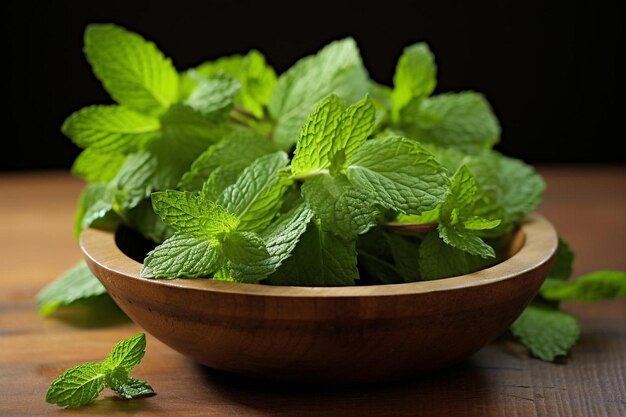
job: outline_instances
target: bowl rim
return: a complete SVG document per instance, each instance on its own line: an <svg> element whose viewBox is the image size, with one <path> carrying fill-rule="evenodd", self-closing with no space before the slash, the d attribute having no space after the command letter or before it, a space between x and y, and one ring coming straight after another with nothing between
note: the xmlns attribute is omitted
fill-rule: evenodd
<svg viewBox="0 0 626 417"><path fill-rule="evenodd" d="M518 223L525 240L520 249L506 260L490 267L468 274L447 278L407 283L360 286L330 287L277 286L219 281L206 278L160 279L151 279L139 277L142 264L129 257L120 250L115 241L115 232L91 228L85 229L80 235L80 246L86 260L113 274L144 282L145 284L182 289L256 296L291 297L368 297L405 295L462 289L490 284L514 278L540 267L551 260L555 253L558 245L558 235L552 224L540 214L532 213Z"/></svg>

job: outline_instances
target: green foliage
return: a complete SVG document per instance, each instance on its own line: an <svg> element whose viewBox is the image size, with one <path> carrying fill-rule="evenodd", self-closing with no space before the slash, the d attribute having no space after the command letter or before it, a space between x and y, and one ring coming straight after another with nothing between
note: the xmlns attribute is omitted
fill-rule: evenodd
<svg viewBox="0 0 626 417"><path fill-rule="evenodd" d="M121 397L129 399L146 397L156 395L151 386L144 381L130 377L129 373L139 364L145 353L146 341L144 333L140 333L118 343L104 360L97 362L90 362L81 364L68 369L51 383L46 396L46 402L69 408L76 408L93 402L106 386L118 393Z"/></svg>
<svg viewBox="0 0 626 417"><path fill-rule="evenodd" d="M528 348L532 355L545 361L553 361L559 356L566 355L579 337L580 329L576 318L569 314L555 308L531 305L523 312L511 326L510 330L516 338L517 338Z"/></svg>
<svg viewBox="0 0 626 417"><path fill-rule="evenodd" d="M117 104L89 106L70 115L61 130L83 150L72 169L89 183L81 195L76 220L76 234L88 227L112 229L124 224L159 245L146 256L141 274L147 278L204 278L275 285L325 286L387 284L446 278L476 271L498 262L498 241L541 202L545 184L532 167L490 149L500 140L500 126L486 97L473 91L449 92L432 96L438 80L434 55L424 42L407 47L397 63L392 89L370 80L353 38L332 42L316 54L303 58L278 77L259 51L221 58L178 73L170 59L140 36L112 24L89 25L85 35L85 52L96 76ZM553 268L535 303L512 327L513 334L537 356L549 360L566 352L579 334L573 318L557 309L558 300L587 301L624 296L624 273L605 270L568 283L574 255L562 241ZM72 387L90 400L105 383L124 397L152 392L145 382L130 378L125 367L104 371L102 365L92 364L73 372L79 381ZM41 293L42 312L96 296L101 289L83 265ZM397 223L413 226L414 233L400 233ZM563 332L549 329L563 325Z"/></svg>
<svg viewBox="0 0 626 417"><path fill-rule="evenodd" d="M93 298L106 294L106 290L98 280L91 272L85 262L81 261L43 289L37 295L37 301L42 315L50 315L61 307L70 306L75 303L81 301L87 301Z"/></svg>

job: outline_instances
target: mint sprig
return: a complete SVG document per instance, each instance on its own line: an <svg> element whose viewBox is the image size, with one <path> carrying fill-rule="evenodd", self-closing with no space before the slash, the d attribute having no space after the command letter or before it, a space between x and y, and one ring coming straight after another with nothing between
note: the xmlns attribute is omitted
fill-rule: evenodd
<svg viewBox="0 0 626 417"><path fill-rule="evenodd" d="M97 362L90 362L77 365L67 370L52 382L46 395L46 402L64 407L71 408L79 407L93 402L103 390L107 387L113 390L123 397L129 399L147 397L157 395L147 382L129 376L130 372L139 364L145 353L146 341L145 334L140 333L118 343L104 360Z"/></svg>

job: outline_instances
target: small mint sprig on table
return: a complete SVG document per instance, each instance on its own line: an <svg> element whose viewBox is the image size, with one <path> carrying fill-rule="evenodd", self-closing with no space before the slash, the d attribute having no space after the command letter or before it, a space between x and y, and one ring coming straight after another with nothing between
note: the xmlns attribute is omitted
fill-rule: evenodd
<svg viewBox="0 0 626 417"><path fill-rule="evenodd" d="M71 408L83 406L94 401L106 386L122 397L128 399L142 398L156 395L153 389L147 382L132 377L128 374L139 364L145 353L146 341L145 334L140 333L118 343L104 360L97 362L89 362L77 365L67 370L51 383L46 396L46 402L64 407Z"/></svg>

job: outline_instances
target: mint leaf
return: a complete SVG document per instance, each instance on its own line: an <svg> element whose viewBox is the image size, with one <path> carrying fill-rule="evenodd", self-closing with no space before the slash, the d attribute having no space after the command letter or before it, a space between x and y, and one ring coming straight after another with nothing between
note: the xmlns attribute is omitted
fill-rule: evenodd
<svg viewBox="0 0 626 417"><path fill-rule="evenodd" d="M238 129L233 131L216 144L212 145L196 158L189 171L185 173L179 185L184 190L191 191L200 190L211 174L216 171L222 171L215 175L215 181L222 187L232 184L243 170L255 160L265 155L275 151L272 145L260 134L249 129ZM217 194L221 194L222 188ZM230 181L234 176L234 180Z"/></svg>
<svg viewBox="0 0 626 417"><path fill-rule="evenodd" d="M510 330L513 334L530 352L534 356L542 360L552 362L559 356L567 355L569 351L577 341L580 331L579 325L575 317L563 311L554 308L538 306L531 303L511 326Z"/></svg>
<svg viewBox="0 0 626 417"><path fill-rule="evenodd" d="M75 227L74 234L77 238L84 228L93 227L112 230L120 224L121 220L113 211L115 191L109 184L103 183L94 183L87 186L82 192L79 198L78 208L75 217Z"/></svg>
<svg viewBox="0 0 626 417"><path fill-rule="evenodd" d="M160 123L158 119L146 116L121 106L112 106L96 105L84 108L68 117L62 127L63 133L71 139L77 145L82 148L95 147L106 152L118 152L122 153L135 151L141 147L144 143L157 135L160 128Z"/></svg>
<svg viewBox="0 0 626 417"><path fill-rule="evenodd" d="M306 201L313 211L320 222L320 226L325 230L340 236L354 236L364 233L376 224L379 211L372 200L370 195L355 188L344 175L332 176L328 174L321 174L306 180L301 188L302 194Z"/></svg>
<svg viewBox="0 0 626 417"><path fill-rule="evenodd" d="M234 184L226 188L217 202L227 210L239 218L238 230L244 231L249 230L261 230L267 226L277 214L282 204L282 197L290 181L287 176L279 175L278 171L288 164L290 158L283 152L277 152L259 158L246 168Z"/></svg>
<svg viewBox="0 0 626 417"><path fill-rule="evenodd" d="M513 222L520 219L533 210L540 204L545 187L545 183L539 174L530 166L519 160L503 156L497 154L493 154L495 159L494 167L500 179L500 187L501 193L500 203L507 217L508 221Z"/></svg>
<svg viewBox="0 0 626 417"><path fill-rule="evenodd" d="M127 373L133 370L141 361L145 354L146 340L145 334L141 333L117 343L105 360L105 362L110 369L122 368Z"/></svg>
<svg viewBox="0 0 626 417"><path fill-rule="evenodd" d="M434 90L436 85L436 67L433 56L427 44L423 43L418 43L406 48L403 53L398 62L393 80L394 84L394 88L391 94L392 112L392 120L399 123L402 119L414 117L417 114L419 107L423 100L430 96Z"/></svg>
<svg viewBox="0 0 626 417"><path fill-rule="evenodd" d="M349 106L343 111L339 120L328 157L334 167L338 168L342 166L345 160L350 158L372 133L374 128L376 113L375 107L369 97L365 98Z"/></svg>
<svg viewBox="0 0 626 417"><path fill-rule="evenodd" d="M197 86L184 103L191 108L203 115L211 118L218 117L226 117L233 107L234 103L234 98L242 85L236 80L232 78L222 76L214 78L204 78L197 76L195 78Z"/></svg>
<svg viewBox="0 0 626 417"><path fill-rule="evenodd" d="M292 173L296 176L302 177L324 171L330 167L332 172L340 170L346 159L350 157L365 141L373 131L375 119L375 109L368 97L346 108L345 103L336 96L331 95L319 104L316 109L309 117L300 134L292 164Z"/></svg>
<svg viewBox="0 0 626 417"><path fill-rule="evenodd" d="M74 408L91 403L96 399L105 386L106 368L99 363L93 362L78 365L67 370L52 382L46 394L46 402L58 405L62 407Z"/></svg>
<svg viewBox="0 0 626 417"><path fill-rule="evenodd" d="M227 233L236 228L240 222L237 218L217 204L206 200L198 193L175 191L153 192L152 197L154 210L168 226L179 232L191 237L212 238L221 233Z"/></svg>
<svg viewBox="0 0 626 417"><path fill-rule="evenodd" d="M463 165L467 167L476 181L477 187L474 210L476 216L502 220L499 226L487 233L483 231L482 235L486 235L490 237L498 237L507 233L512 229L514 222L522 218L537 207L541 201L545 185L542 179L533 168L516 159L505 157L496 152L490 151L481 152L470 155L460 151L452 149L433 148L435 155L449 170L455 171Z"/></svg>
<svg viewBox="0 0 626 417"><path fill-rule="evenodd" d="M487 267L495 263L495 260L485 259L470 254L447 244L440 237L437 231L429 232L419 247L419 255L420 275L422 279L428 280L452 277L474 272Z"/></svg>
<svg viewBox="0 0 626 417"><path fill-rule="evenodd" d="M88 26L85 35L85 52L95 74L102 82L104 87L117 102L129 108L148 115L159 115L178 99L178 75L170 60L165 57L152 42L147 41L138 35L113 24L93 24Z"/></svg>
<svg viewBox="0 0 626 417"><path fill-rule="evenodd" d="M540 294L543 298L553 301L598 301L611 299L621 297L626 297L626 272L614 270L603 270L587 274L580 277L575 280L566 282L553 279L549 279L541 288Z"/></svg>
<svg viewBox="0 0 626 417"><path fill-rule="evenodd" d="M337 128L343 112L345 108L345 103L335 95L331 95L319 104L314 111L308 118L305 125L301 128L292 164L292 173L297 176L308 175L311 171L324 169L329 167L331 162L329 158Z"/></svg>
<svg viewBox="0 0 626 417"><path fill-rule="evenodd" d="M395 264L394 256L390 246L389 235L382 227L374 227L365 234L358 236L357 242L358 264L360 275L360 283L386 284L401 283L405 282ZM416 257L416 251L411 255Z"/></svg>
<svg viewBox="0 0 626 417"><path fill-rule="evenodd" d="M145 381L133 378L134 377L128 377L125 383L110 388L123 398L129 399L133 399L149 397L156 395L152 387Z"/></svg>
<svg viewBox="0 0 626 417"><path fill-rule="evenodd" d="M105 385L114 390L118 387L125 384L129 377L129 372L125 369L121 367L113 367L109 364L106 365L109 367L105 379Z"/></svg>
<svg viewBox="0 0 626 417"><path fill-rule="evenodd" d="M204 240L181 234L175 234L146 255L140 275L145 278L164 278L168 279L188 277L192 278L208 276L217 270L221 263L221 253L215 249L219 247L217 242L210 240Z"/></svg>
<svg viewBox="0 0 626 417"><path fill-rule="evenodd" d="M264 56L259 52L255 50L251 50L247 55L235 55L227 57L223 57L213 62L206 62L195 68L194 72L204 77L214 77L222 74L226 74L238 80L241 84L241 89L235 98L235 103L243 109L258 118L263 117L265 108L269 103L273 91L277 81L275 71L267 64Z"/></svg>
<svg viewBox="0 0 626 417"><path fill-rule="evenodd" d="M145 334L138 334L117 344L107 358L102 361L85 363L75 366L67 370L52 382L46 396L46 402L64 407L77 407L88 404L94 401L106 385L117 392L124 398L137 398L155 395L153 389L144 381L138 380L129 376L128 372L138 365L145 353Z"/></svg>
<svg viewBox="0 0 626 417"><path fill-rule="evenodd" d="M419 245L410 240L406 237L391 233L386 233L385 235L393 258L396 270L404 282L413 282L421 279L420 272L420 265L418 256L419 250Z"/></svg>
<svg viewBox="0 0 626 417"><path fill-rule="evenodd" d="M570 278L573 270L574 254L570 248L568 243L559 235L559 242L553 263L549 273L548 277L561 280L566 280Z"/></svg>
<svg viewBox="0 0 626 417"><path fill-rule="evenodd" d="M263 240L258 234L250 232L241 232L235 231L228 234L223 241L223 252L224 256L228 261L228 268L229 277L238 282L242 282L253 283L265 278L275 269L266 262L269 257L269 253Z"/></svg>
<svg viewBox="0 0 626 417"><path fill-rule="evenodd" d="M96 148L89 148L82 151L74 162L72 168L72 174L83 178L88 182L104 182L112 180L117 174L126 161L126 155L119 153L106 151Z"/></svg>
<svg viewBox="0 0 626 417"><path fill-rule="evenodd" d="M93 275L83 260L49 284L37 294L37 299L39 306L41 315L49 315L61 307L69 306L78 301L89 299L106 294L106 290L97 278Z"/></svg>
<svg viewBox="0 0 626 417"><path fill-rule="evenodd" d="M417 138L421 141L445 147L453 147L468 152L474 152L484 149L488 149L498 142L500 137L500 125L487 100L480 93L469 92L451 93L434 96L423 101L420 108L420 115L415 122L403 127L409 136Z"/></svg>
<svg viewBox="0 0 626 417"><path fill-rule="evenodd" d="M351 102L361 99L368 91L367 73L363 66L355 41L350 38L333 42L314 55L302 59L286 72L280 76L269 103L269 112L276 122L274 133L274 140L280 148L287 149L297 141L298 133L317 103L325 97L331 94L335 94L342 99Z"/></svg>
<svg viewBox="0 0 626 417"><path fill-rule="evenodd" d="M495 258L495 252L492 247L486 244L478 235L481 230L492 229L500 224L500 219L485 219L473 216L476 201L477 187L476 182L467 167L461 166L452 179L450 188L439 211L439 223L438 228L440 237L448 244L471 254L487 258Z"/></svg>
<svg viewBox="0 0 626 417"><path fill-rule="evenodd" d="M290 256L301 236L306 230L309 222L313 216L312 211L305 205L301 203L293 208L288 212L282 215L268 227L263 232L261 236L265 242L269 257L265 262L269 266L270 274L274 272L282 263L286 259Z"/></svg>
<svg viewBox="0 0 626 417"><path fill-rule="evenodd" d="M154 212L150 200L144 200L138 205L125 213L125 221L134 228L146 238L160 244L165 240L173 235L173 230L163 222L159 216Z"/></svg>
<svg viewBox="0 0 626 417"><path fill-rule="evenodd" d="M335 286L354 285L354 281L360 277L356 265L357 259L356 255L355 240L346 241L335 235L324 231L312 222L307 230L301 237L293 252L291 257L287 258L283 263L269 278L267 282L272 285L319 286Z"/></svg>
<svg viewBox="0 0 626 417"><path fill-rule="evenodd" d="M347 176L354 187L371 195L374 200L383 207L398 212L410 214L418 214L432 209L441 203L447 189L448 183L444 168L437 162L433 155L428 152L415 141L399 137L390 137L366 141L347 161Z"/></svg>

